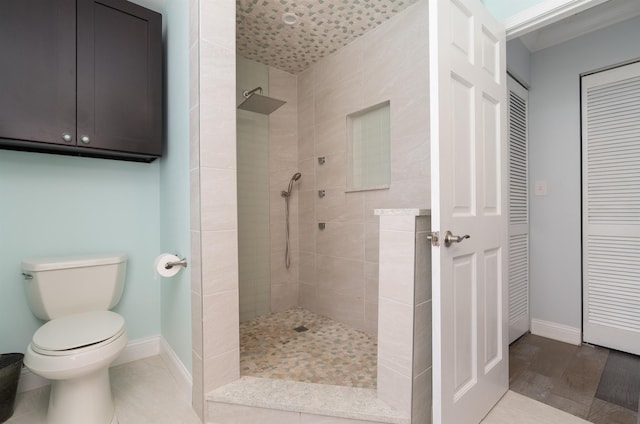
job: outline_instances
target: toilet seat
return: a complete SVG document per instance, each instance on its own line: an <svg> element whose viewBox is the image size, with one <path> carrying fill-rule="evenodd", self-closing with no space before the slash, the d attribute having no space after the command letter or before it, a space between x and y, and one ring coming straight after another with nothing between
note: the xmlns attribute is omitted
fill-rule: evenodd
<svg viewBox="0 0 640 424"><path fill-rule="evenodd" d="M75 355L93 350L99 349L117 339L126 331L124 319L119 315L110 311L94 311L67 316L49 321L37 330L32 339L31 347L35 353L50 356L58 356Z"/></svg>

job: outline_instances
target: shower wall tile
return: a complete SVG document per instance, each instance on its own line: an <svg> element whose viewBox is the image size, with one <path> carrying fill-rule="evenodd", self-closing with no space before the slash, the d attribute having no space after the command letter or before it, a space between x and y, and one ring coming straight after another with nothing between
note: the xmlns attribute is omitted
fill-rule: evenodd
<svg viewBox="0 0 640 424"><path fill-rule="evenodd" d="M398 152L397 156L391 158L391 179L401 184L406 180L414 180L419 179L425 181L430 181L429 168L423 165L430 162L430 157L429 146L424 143L423 135L419 134L415 134L407 136L394 138L394 150Z"/></svg>
<svg viewBox="0 0 640 424"><path fill-rule="evenodd" d="M316 240L318 232L318 224L315 222L300 222L298 228L299 226L299 250L303 252L311 253L316 254Z"/></svg>
<svg viewBox="0 0 640 424"><path fill-rule="evenodd" d="M274 283L272 280L271 291L271 312L281 312L298 306L299 302L299 282L291 283Z"/></svg>
<svg viewBox="0 0 640 424"><path fill-rule="evenodd" d="M345 190L346 186L346 151L341 151L329 154L320 154L325 157L326 162L322 165L316 164L316 183L319 189L334 189Z"/></svg>
<svg viewBox="0 0 640 424"><path fill-rule="evenodd" d="M317 255L316 260L316 268L317 272L316 283L319 289L335 292L338 296L344 293L359 293L364 287L364 268L361 261L357 260L350 260L339 257ZM364 297L364 290L362 294Z"/></svg>
<svg viewBox="0 0 640 424"><path fill-rule="evenodd" d="M299 280L299 276L298 269L299 271L298 255L291 256L290 269L286 268L284 259L285 255L284 242L280 249L272 249L270 255L271 284L293 284L297 284Z"/></svg>
<svg viewBox="0 0 640 424"><path fill-rule="evenodd" d="M194 410L203 422L206 422L206 415L204 395L204 362L201 356L192 349L192 406Z"/></svg>
<svg viewBox="0 0 640 424"><path fill-rule="evenodd" d="M271 312L281 311L298 305L299 293L299 207L301 188L301 182L310 176L303 175L302 179L294 183L292 194L289 200L289 230L291 267L287 270L284 264L285 240L285 201L281 194L282 190L287 190L292 175L299 171L298 162L298 93L296 76L269 66L268 71L269 96L276 98L287 102L269 116L269 152L270 226L271 248Z"/></svg>
<svg viewBox="0 0 640 424"><path fill-rule="evenodd" d="M236 11L235 2L227 1L202 1L200 8L200 20L203 24L200 27L200 35L201 39L220 46L235 52L235 38L236 24L235 15Z"/></svg>
<svg viewBox="0 0 640 424"><path fill-rule="evenodd" d="M363 292L353 293L341 293L338 297L334 291L323 290L319 285L316 290L316 297L318 313L339 321L359 330L364 331L364 311Z"/></svg>
<svg viewBox="0 0 640 424"><path fill-rule="evenodd" d="M382 399L390 405L407 414L411 413L412 393L412 378L404 375L400 373L382 365L378 365L377 380L377 395L379 399Z"/></svg>
<svg viewBox="0 0 640 424"><path fill-rule="evenodd" d="M381 296L379 303L379 316L385 318L379 322L378 333L378 364L405 376L412 377L413 348L413 328L414 308L412 304L406 304L387 299Z"/></svg>
<svg viewBox="0 0 640 424"><path fill-rule="evenodd" d="M377 263L379 259L379 224L375 222L365 222L365 258L367 262L373 262ZM364 206L363 208L363 220L364 218Z"/></svg>
<svg viewBox="0 0 640 424"><path fill-rule="evenodd" d="M237 230L237 205L236 182L236 169L222 169L203 167L200 169L201 181L200 179L202 197L201 198L201 231L212 231Z"/></svg>
<svg viewBox="0 0 640 424"><path fill-rule="evenodd" d="M199 41L196 41L190 45L189 54L190 65L189 70L190 83L189 84L189 106L191 110L199 105L200 101L200 82L199 78L200 68L200 46Z"/></svg>
<svg viewBox="0 0 640 424"><path fill-rule="evenodd" d="M413 384L412 417L413 422L424 424L431 424L432 420L432 368L430 368L414 378Z"/></svg>
<svg viewBox="0 0 640 424"><path fill-rule="evenodd" d="M414 289L415 233L406 231L393 231L385 230L383 226L380 232L380 249L381 263L384 259L384 266L380 267L379 276L380 281L393 281L393 284L384 284L379 287L379 294L380 298L389 299L409 305L413 305L414 293ZM386 217L381 217L382 226Z"/></svg>
<svg viewBox="0 0 640 424"><path fill-rule="evenodd" d="M342 79L334 85L320 86L316 86L314 92L315 123L318 124L333 119L337 116L344 116L364 108L363 95L364 86L362 75L358 74ZM318 76L321 73L317 72Z"/></svg>
<svg viewBox="0 0 640 424"><path fill-rule="evenodd" d="M318 311L317 299L316 286L313 284L308 284L301 281L299 292L299 307L312 311Z"/></svg>
<svg viewBox="0 0 640 424"><path fill-rule="evenodd" d="M337 152L347 152L347 121L345 115L340 115L316 124L316 150L319 155L325 155ZM343 165L346 166L346 161Z"/></svg>
<svg viewBox="0 0 640 424"><path fill-rule="evenodd" d="M203 336L204 360L222 354L238 348L239 342L239 306L238 289L230 291L209 295L203 297L203 315L204 331ZM205 386L209 386L208 382Z"/></svg>
<svg viewBox="0 0 640 424"><path fill-rule="evenodd" d="M365 324L364 331L368 334L377 338L378 334L378 316L379 318L378 309L378 303L365 302Z"/></svg>
<svg viewBox="0 0 640 424"><path fill-rule="evenodd" d="M204 360L204 374L207 384L205 387L205 392L207 393L214 389L234 381L240 378L239 369L239 359L240 353L238 347L229 351L214 356L208 357Z"/></svg>
<svg viewBox="0 0 640 424"><path fill-rule="evenodd" d="M298 129L299 136L298 139L298 157L300 161L307 160L311 160L315 158L315 127L312 125L308 125L304 126L299 124Z"/></svg>
<svg viewBox="0 0 640 424"><path fill-rule="evenodd" d="M315 204L318 193L315 191L307 190L309 191L300 191L298 194L298 218L299 222L312 222L312 223L316 221L316 209ZM302 172L302 165L301 170Z"/></svg>
<svg viewBox="0 0 640 424"><path fill-rule="evenodd" d="M317 280L316 265L316 254L301 251L299 254L299 279L301 283L305 283L307 285L311 285L315 286Z"/></svg>
<svg viewBox="0 0 640 424"><path fill-rule="evenodd" d="M194 341L192 352L193 406L203 421L207 422L204 393L219 384L226 382L231 374L239 375L238 353L235 354L236 360L225 358L223 366L212 366L212 357L219 353L225 353L237 348L237 304L237 277L233 277L233 259L226 260L223 279L219 275L210 280L212 272L217 272L219 255L207 256L210 250L232 251L236 249L237 216L235 146L236 142L235 109L235 38L233 32L235 25L235 4L234 0L207 1L189 0L190 116L191 219L192 255L190 267L200 263L202 272L192 272L192 337ZM231 291L206 296L202 294L223 287L234 287ZM230 305L219 301L223 293L233 300ZM214 232L224 232L228 237L214 237ZM200 21L208 23L206 29L200 26ZM217 351L224 346L225 352ZM213 365L221 361L213 360Z"/></svg>
<svg viewBox="0 0 640 424"><path fill-rule="evenodd" d="M318 221L323 222L337 221L342 222L363 222L364 218L364 192L359 192L345 193L344 189L340 188L330 188L325 190L325 197L317 199L317 210L316 214Z"/></svg>
<svg viewBox="0 0 640 424"><path fill-rule="evenodd" d="M191 294L191 317L193 323L199 323L199 325L192 325L192 350L196 352L201 357L203 354L203 344L202 321L203 323L202 314L202 299L201 295L192 291Z"/></svg>
<svg viewBox="0 0 640 424"><path fill-rule="evenodd" d="M431 367L432 361L432 303L430 299L429 301L416 305L415 310L414 339L414 355L413 364L414 362L413 373L414 376L419 375Z"/></svg>
<svg viewBox="0 0 640 424"><path fill-rule="evenodd" d="M302 174L303 177L298 181L298 186L300 191L316 191L316 171L315 167L317 163L317 158L308 158L310 159L301 160L298 164L299 170Z"/></svg>
<svg viewBox="0 0 640 424"><path fill-rule="evenodd" d="M238 234L236 230L231 231L206 231L202 232L202 256L211 260L204 261L202 269L203 282L202 283L202 288L204 296L222 292L227 292L238 288Z"/></svg>
<svg viewBox="0 0 640 424"><path fill-rule="evenodd" d="M349 259L364 261L364 224L352 223L332 222L327 224L325 229L317 232L316 253L322 255L338 257Z"/></svg>
<svg viewBox="0 0 640 424"><path fill-rule="evenodd" d="M200 127L200 112L199 105L194 105L190 110L190 121L189 126L190 130L190 171L198 170L200 165ZM198 221L198 228L199 226L199 219ZM199 204L198 207L199 210Z"/></svg>
<svg viewBox="0 0 640 424"><path fill-rule="evenodd" d="M203 166L208 166L223 169L231 169L235 170L237 166L236 159L236 148L235 143L230 143L230 140L235 140L236 136L236 117L235 113L222 115L215 112L216 106L202 104L201 108L202 112L200 116L201 136L203 141L200 150L200 161Z"/></svg>
<svg viewBox="0 0 640 424"><path fill-rule="evenodd" d="M191 291L199 295L202 295L202 262L201 239L201 232L192 230L190 233L190 246L191 258L189 262L189 266L191 269Z"/></svg>

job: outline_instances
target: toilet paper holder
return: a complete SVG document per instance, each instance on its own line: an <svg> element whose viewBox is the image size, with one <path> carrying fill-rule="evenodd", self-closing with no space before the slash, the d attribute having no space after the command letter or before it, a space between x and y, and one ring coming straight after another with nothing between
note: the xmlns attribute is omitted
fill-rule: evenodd
<svg viewBox="0 0 640 424"><path fill-rule="evenodd" d="M178 261L167 262L165 265L165 269L171 269L175 266L181 266L185 268L187 268L187 261L186 257Z"/></svg>

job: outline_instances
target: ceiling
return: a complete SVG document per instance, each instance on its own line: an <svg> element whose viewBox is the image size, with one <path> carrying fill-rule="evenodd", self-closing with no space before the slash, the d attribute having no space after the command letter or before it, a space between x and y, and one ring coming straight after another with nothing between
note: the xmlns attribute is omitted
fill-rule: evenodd
<svg viewBox="0 0 640 424"><path fill-rule="evenodd" d="M236 51L238 55L291 73L296 74L306 69L321 58L334 52L416 2L418 0L236 0ZM282 19L284 13L295 13L299 19L295 25L286 25Z"/></svg>
<svg viewBox="0 0 640 424"><path fill-rule="evenodd" d="M559 21L523 35L520 39L532 53L572 39L596 30L604 28L624 21L635 17L640 16L640 0L610 0L599 5L565 18Z"/></svg>

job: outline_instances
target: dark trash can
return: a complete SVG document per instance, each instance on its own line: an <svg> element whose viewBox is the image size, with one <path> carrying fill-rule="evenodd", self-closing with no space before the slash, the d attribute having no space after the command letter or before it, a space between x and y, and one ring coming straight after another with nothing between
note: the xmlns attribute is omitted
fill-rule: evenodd
<svg viewBox="0 0 640 424"><path fill-rule="evenodd" d="M15 407L15 402L18 384L21 372L24 355L21 353L8 353L6 354L0 354L0 423L7 421L13 415Z"/></svg>

